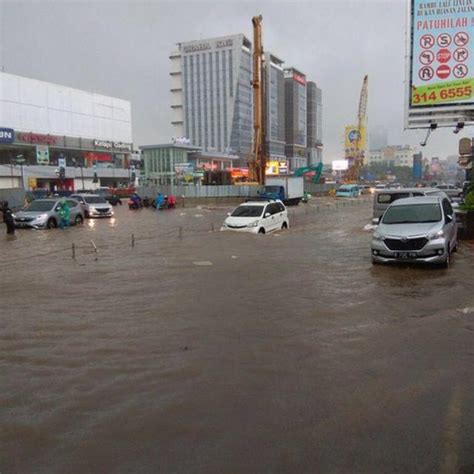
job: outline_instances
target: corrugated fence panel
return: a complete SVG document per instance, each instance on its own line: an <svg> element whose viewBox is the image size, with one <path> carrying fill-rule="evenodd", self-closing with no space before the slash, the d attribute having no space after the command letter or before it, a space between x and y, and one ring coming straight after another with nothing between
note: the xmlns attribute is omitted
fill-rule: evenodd
<svg viewBox="0 0 474 474"><path fill-rule="evenodd" d="M0 189L0 202L8 201L10 208L18 208L23 206L25 198L25 193L22 189L18 188L14 188L12 189Z"/></svg>

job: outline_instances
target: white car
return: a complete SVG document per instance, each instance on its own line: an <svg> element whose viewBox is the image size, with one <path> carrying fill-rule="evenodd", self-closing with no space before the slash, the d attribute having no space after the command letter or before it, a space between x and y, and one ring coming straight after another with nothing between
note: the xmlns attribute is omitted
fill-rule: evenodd
<svg viewBox="0 0 474 474"><path fill-rule="evenodd" d="M101 217L112 217L114 214L112 206L101 196L92 194L81 193L71 195L70 197L80 202L83 208L84 212L86 218Z"/></svg>
<svg viewBox="0 0 474 474"><path fill-rule="evenodd" d="M240 205L231 213L229 213L221 229L222 230L229 230L262 234L268 233L276 230L289 228L288 212L283 203L279 200L274 200L270 201L253 201L244 203Z"/></svg>

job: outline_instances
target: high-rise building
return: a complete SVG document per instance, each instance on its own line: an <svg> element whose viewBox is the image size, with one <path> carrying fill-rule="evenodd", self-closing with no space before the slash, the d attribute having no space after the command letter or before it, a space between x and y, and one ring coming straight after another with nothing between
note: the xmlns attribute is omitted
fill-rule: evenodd
<svg viewBox="0 0 474 474"><path fill-rule="evenodd" d="M265 52L265 86L266 100L264 110L265 114L266 146L270 160L275 161L286 161L285 150L285 81L284 76L283 61L271 53Z"/></svg>
<svg viewBox="0 0 474 474"><path fill-rule="evenodd" d="M315 83L310 81L311 82L307 82L307 148L308 164L313 165L322 162L322 91Z"/></svg>
<svg viewBox="0 0 474 474"><path fill-rule="evenodd" d="M295 171L298 167L306 166L308 161L306 156L307 138L307 83L305 74L293 68L289 68L284 70L285 90L285 130L286 144L285 151L290 167L290 171Z"/></svg>
<svg viewBox="0 0 474 474"><path fill-rule="evenodd" d="M252 77L251 42L242 34L180 43L178 49L171 54L172 68L170 73L172 80L172 107L174 116L172 121L176 137L185 137L190 140L191 145L200 147L205 151L238 154L244 163L252 149L253 120L251 79Z"/></svg>
<svg viewBox="0 0 474 474"><path fill-rule="evenodd" d="M382 127L377 127L370 130L369 137L369 146L370 150L380 150L388 146L388 133L386 129Z"/></svg>

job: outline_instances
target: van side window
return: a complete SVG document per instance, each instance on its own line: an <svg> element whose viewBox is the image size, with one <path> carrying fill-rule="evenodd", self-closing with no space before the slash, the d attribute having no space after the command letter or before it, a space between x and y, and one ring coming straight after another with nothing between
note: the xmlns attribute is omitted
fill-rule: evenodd
<svg viewBox="0 0 474 474"><path fill-rule="evenodd" d="M447 199L444 199L442 202L443 209L445 216L448 215L453 215L453 210L451 205Z"/></svg>
<svg viewBox="0 0 474 474"><path fill-rule="evenodd" d="M379 193L378 195L377 202L383 204L389 204L399 199L405 198L409 197L409 193Z"/></svg>

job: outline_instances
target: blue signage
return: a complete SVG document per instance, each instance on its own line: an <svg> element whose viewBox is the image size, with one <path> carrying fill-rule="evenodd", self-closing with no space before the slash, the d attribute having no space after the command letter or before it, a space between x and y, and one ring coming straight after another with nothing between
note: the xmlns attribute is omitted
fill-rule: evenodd
<svg viewBox="0 0 474 474"><path fill-rule="evenodd" d="M14 142L15 140L15 133L13 129L7 128L0 128L0 144L10 144Z"/></svg>

